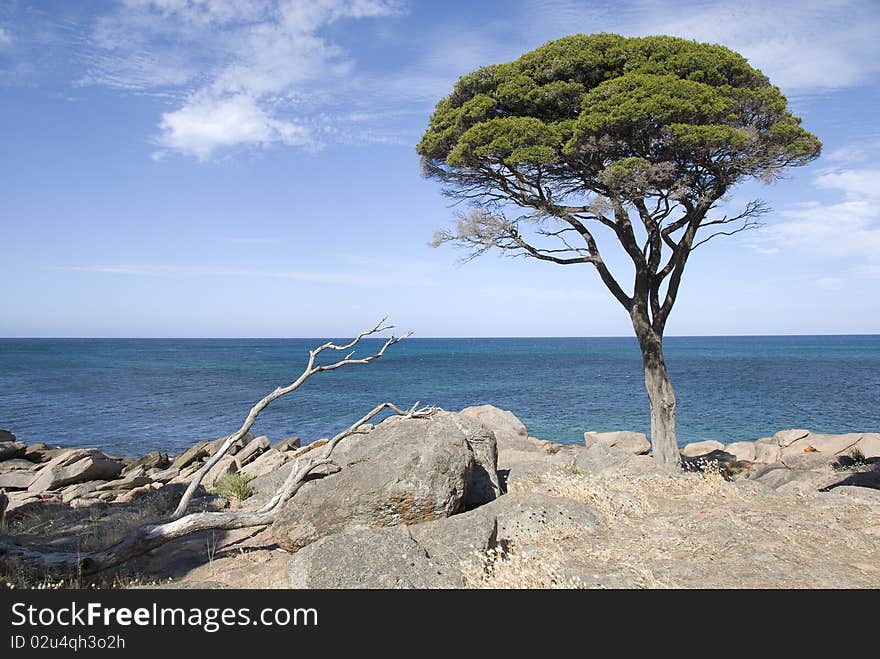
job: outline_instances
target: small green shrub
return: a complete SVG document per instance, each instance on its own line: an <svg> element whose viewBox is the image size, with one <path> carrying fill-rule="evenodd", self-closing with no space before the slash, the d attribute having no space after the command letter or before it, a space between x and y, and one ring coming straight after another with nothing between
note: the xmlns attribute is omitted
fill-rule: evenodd
<svg viewBox="0 0 880 659"><path fill-rule="evenodd" d="M214 493L225 498L239 501L243 501L253 495L254 491L250 484L254 477L250 475L242 474L226 474L218 479L213 489Z"/></svg>

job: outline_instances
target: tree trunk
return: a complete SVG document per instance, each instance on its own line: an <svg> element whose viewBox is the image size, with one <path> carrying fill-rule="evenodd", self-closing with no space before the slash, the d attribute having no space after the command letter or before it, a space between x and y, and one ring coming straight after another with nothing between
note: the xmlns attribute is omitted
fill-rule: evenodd
<svg viewBox="0 0 880 659"><path fill-rule="evenodd" d="M646 387L650 403L651 415L651 441L654 459L669 470L678 470L682 464L677 441L675 425L675 413L676 401L672 386L668 376L662 349L662 338L651 332L639 334L639 341L642 352Z"/></svg>

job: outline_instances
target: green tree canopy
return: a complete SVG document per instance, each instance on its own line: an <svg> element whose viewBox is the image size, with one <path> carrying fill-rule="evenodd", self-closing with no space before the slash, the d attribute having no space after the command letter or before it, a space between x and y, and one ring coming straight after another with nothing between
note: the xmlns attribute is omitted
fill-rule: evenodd
<svg viewBox="0 0 880 659"><path fill-rule="evenodd" d="M785 96L740 55L726 48L672 37L627 38L612 34L573 35L549 43L509 63L483 67L459 79L450 95L439 102L417 150L425 161L428 173L458 186L478 185L518 203L540 202L538 198L509 193L519 174L531 182L540 174L545 192L555 193L591 192L628 198L644 196L647 189L678 187L677 195L693 199L726 189L744 176L774 177L783 168L812 160L820 151L820 141L800 126L800 120L788 111Z"/></svg>
<svg viewBox="0 0 880 659"><path fill-rule="evenodd" d="M809 163L822 150L819 140L800 126L779 89L740 55L724 47L669 37L625 38L614 34L574 35L551 42L508 63L484 67L462 77L438 104L418 148L426 175L443 181L447 194L476 206L462 217L455 231L438 231L434 244L451 241L470 249L473 257L493 248L562 265L591 263L608 289L629 314L642 351L648 395L651 402L651 432L655 458L669 467L680 463L675 434L675 401L661 346L666 322L675 302L690 253L707 240L757 226L756 218L766 210L760 202L750 202L739 215L712 217L717 202L740 180L754 176L770 182L789 167ZM616 277L607 266L594 235L595 227L611 231L635 267L631 286Z"/></svg>

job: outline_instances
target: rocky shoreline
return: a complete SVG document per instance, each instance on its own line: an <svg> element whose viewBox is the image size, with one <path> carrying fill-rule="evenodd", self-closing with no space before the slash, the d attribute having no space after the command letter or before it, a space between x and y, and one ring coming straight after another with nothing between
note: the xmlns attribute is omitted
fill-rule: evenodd
<svg viewBox="0 0 880 659"><path fill-rule="evenodd" d="M147 579L182 586L329 588L378 587L653 587L880 586L880 433L818 434L805 430L783 430L771 437L727 444L707 440L682 447L685 472L669 475L654 464L645 435L633 432L585 433L584 445L564 445L532 437L513 413L487 405L454 412L436 411L427 418L391 417L376 425L365 425L338 446L332 462L308 481L269 528L222 533L213 551L205 551L205 533L176 541L127 567ZM176 457L154 452L135 460L107 455L98 450L23 444L7 431L0 431L0 503L4 507L4 528L20 542L69 549L86 527L106 544L142 520L167 514L192 476L219 449L225 438L202 441ZM216 510L231 506L256 509L276 491L298 460L325 442L302 445L296 437L275 442L247 434L208 473L191 509ZM230 474L244 492L234 496L217 487Z"/></svg>

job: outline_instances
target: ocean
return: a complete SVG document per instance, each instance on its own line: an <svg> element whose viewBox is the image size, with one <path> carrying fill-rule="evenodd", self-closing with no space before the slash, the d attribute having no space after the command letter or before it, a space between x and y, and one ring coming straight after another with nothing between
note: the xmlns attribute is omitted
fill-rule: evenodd
<svg viewBox="0 0 880 659"><path fill-rule="evenodd" d="M14 431L20 440L100 448L111 453L134 456L156 449L177 453L200 439L220 437L237 429L254 403L277 386L291 382L304 368L308 350L325 339L0 339L0 427ZM649 432L649 417L638 346L631 338L410 339L392 347L380 361L315 375L301 389L275 402L263 413L252 431L275 440L294 435L308 441L335 434L383 400L407 407L418 401L452 410L487 402L512 411L527 425L532 436L567 443L583 442L583 432L628 429ZM678 398L677 418L680 443L714 438L723 442L758 439L785 428L800 427L820 432L880 431L880 335L859 336L717 337L668 337L664 343L669 372ZM380 345L377 339L362 343L364 353Z"/></svg>

